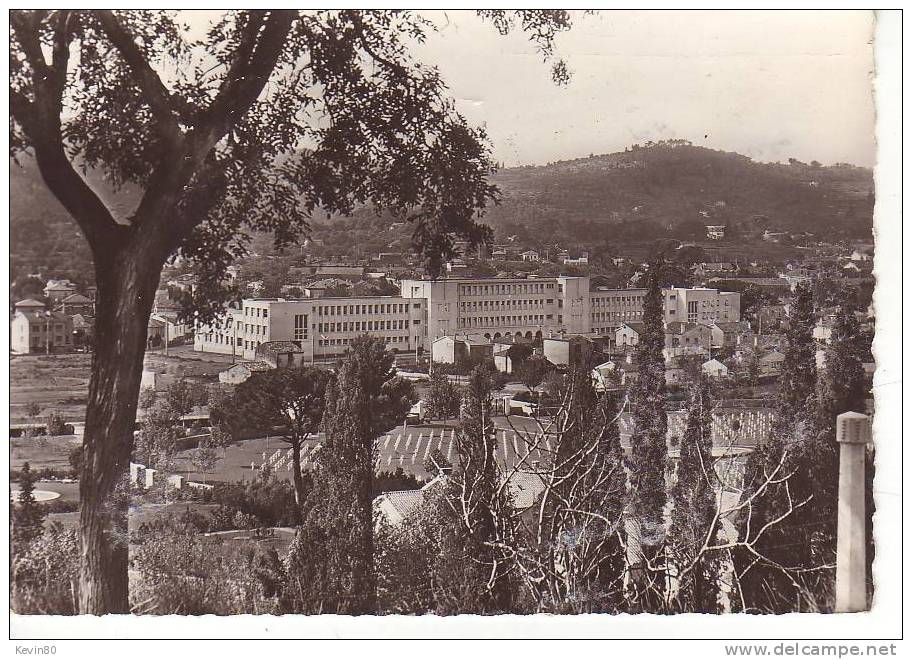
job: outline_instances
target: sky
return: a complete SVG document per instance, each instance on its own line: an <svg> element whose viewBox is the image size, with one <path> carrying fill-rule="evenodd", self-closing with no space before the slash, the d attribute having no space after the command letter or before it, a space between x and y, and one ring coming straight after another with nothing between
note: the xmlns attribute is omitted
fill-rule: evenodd
<svg viewBox="0 0 912 659"><path fill-rule="evenodd" d="M423 62L438 65L460 110L472 123L485 126L492 141L494 158L506 165L536 164L622 150L630 144L669 138L688 139L697 145L738 152L761 161L816 160L828 165L839 161L873 167L875 157L873 96L873 13L868 11L605 11L577 18L573 28L559 36L556 49L574 74L569 86L559 88L551 81L549 67L520 32L503 37L469 11L429 12L440 30L415 52Z"/></svg>
<svg viewBox="0 0 912 659"><path fill-rule="evenodd" d="M557 86L551 81L550 68L520 29L504 37L472 11L422 11L439 29L412 50L417 60L439 67L460 112L474 125L484 125L491 141L493 159L507 166L538 164L624 150L627 145L671 138L686 139L697 145L740 153L761 161L816 160L824 164L844 162L871 167L875 161L873 81L873 11L607 11L590 15L576 14L573 29L558 36L555 53L566 61L573 75L568 86ZM186 12L194 32L201 31L215 12Z"/></svg>

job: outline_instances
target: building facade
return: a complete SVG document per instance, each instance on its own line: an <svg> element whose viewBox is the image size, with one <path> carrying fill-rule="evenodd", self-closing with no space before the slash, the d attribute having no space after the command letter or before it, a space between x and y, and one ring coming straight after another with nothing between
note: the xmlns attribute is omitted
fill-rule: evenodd
<svg viewBox="0 0 912 659"><path fill-rule="evenodd" d="M11 321L10 343L12 352L16 354L67 352L73 349L73 327L71 318L60 312L53 312L27 311L17 310Z"/></svg>
<svg viewBox="0 0 912 659"><path fill-rule="evenodd" d="M557 277L543 278L458 278L434 280L402 279L399 296L286 299L244 299L241 309L228 310L220 325L199 327L195 339L196 350L234 354L246 360L256 359L256 347L270 341L291 341L300 346L306 361L342 354L354 338L365 333L383 338L389 348L398 352L427 351L435 340L444 336L473 335L491 341L504 338L542 339L578 335L615 337L617 329L626 324L642 322L646 289L591 290L589 277ZM664 322L688 322L703 325L740 320L740 295L706 288L664 288Z"/></svg>
<svg viewBox="0 0 912 659"><path fill-rule="evenodd" d="M342 354L356 337L365 334L380 338L395 352L410 352L426 348L426 306L424 300L382 296L370 297L299 299L244 299L241 308L229 310L218 325L198 327L194 341L194 349L198 351L233 354L246 360L257 359L257 348L264 343L289 340L299 346L305 363Z"/></svg>

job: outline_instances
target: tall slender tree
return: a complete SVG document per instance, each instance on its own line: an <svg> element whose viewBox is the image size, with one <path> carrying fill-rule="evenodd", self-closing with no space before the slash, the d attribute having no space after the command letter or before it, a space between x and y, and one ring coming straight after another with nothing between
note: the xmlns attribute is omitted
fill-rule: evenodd
<svg viewBox="0 0 912 659"><path fill-rule="evenodd" d="M807 601L808 590L799 575L806 569L822 565L814 549L817 530L806 516L813 507L821 502L822 493L817 493L818 503L810 503L815 496L813 471L817 468L814 446L815 393L817 381L813 328L815 324L813 292L809 285L799 284L792 299L786 336L787 344L776 404L775 416L768 436L748 458L745 470L745 496L750 497L779 465L783 465L787 480L765 488L752 507L751 514L754 529L770 524L769 530L757 542L753 552L735 551L736 570L743 571L740 587L743 600L750 611L786 612L817 605Z"/></svg>
<svg viewBox="0 0 912 659"><path fill-rule="evenodd" d="M363 336L354 340L327 391L323 425L325 438L314 477L314 484L305 506L305 517L285 561L289 581L285 593L286 606L294 612L364 614L376 613L376 576L374 568L374 533L372 498L375 461L375 441L378 435L403 420L415 398L411 384L395 375L394 358L379 339Z"/></svg>
<svg viewBox="0 0 912 659"><path fill-rule="evenodd" d="M442 499L441 557L437 567L435 585L438 614L472 613L485 614L509 612L512 606L513 590L509 578L509 564L500 547L504 545L505 536L511 535L512 514L506 492L501 486L501 472L495 458L496 438L491 397L492 385L490 374L484 366L473 369L465 388L459 426L454 436L459 462L446 483L446 494Z"/></svg>
<svg viewBox="0 0 912 659"><path fill-rule="evenodd" d="M530 514L522 516L515 555L527 591L531 593L538 611L557 613L617 612L623 609L623 586L626 569L623 516L626 490L626 475L619 435L617 402L612 397L597 395L588 368L578 366L573 368L559 394L559 405L549 430L551 456L533 469L534 476L541 480L542 494L532 507ZM545 436L536 434L526 440L529 450L539 449Z"/></svg>
<svg viewBox="0 0 912 659"><path fill-rule="evenodd" d="M632 606L640 610L659 611L665 607L664 548L666 533L665 506L667 501L666 470L668 456L665 369L663 353L664 342L663 297L660 285L660 268L652 264L649 269L643 314L644 330L637 345L635 357L639 372L632 391L633 409L633 430L631 436L630 480L631 486L631 512L638 535L640 555L635 562L636 571L632 583Z"/></svg>
<svg viewBox="0 0 912 659"><path fill-rule="evenodd" d="M674 603L679 612L719 613L720 578L718 558L704 548L715 544L718 518L717 491L719 485L713 463L712 448L712 398L710 388L705 376L699 375L689 385L686 428L680 444L680 455L676 469L676 479L671 491L673 506L670 530L670 555L677 581L677 588Z"/></svg>
<svg viewBox="0 0 912 659"><path fill-rule="evenodd" d="M339 10L307 12L267 10L225 12L197 39L183 29L179 11L35 10L10 12L10 140L13 157L33 157L44 182L79 226L92 252L97 288L95 346L86 413L85 454L80 481L81 613L128 612L126 505L116 493L128 467L150 313L164 264L177 252L195 262L198 281L193 298L201 321L213 318L232 293L224 284L226 265L245 252L251 231L271 231L281 245L305 233L312 212L349 213L359 204L389 210L413 223L415 245L435 274L454 252L453 233L477 242L489 241L492 233L476 220L497 192L485 179L492 167L483 131L471 128L455 110L436 68L422 66L411 57L410 44L422 41L433 25L413 12ZM551 58L553 36L571 26L566 11L480 11L503 34L517 26L528 33L545 59ZM114 212L83 174L94 169L117 190L131 190L140 197L126 217ZM566 81L567 67L558 61L551 72L557 82Z"/></svg>

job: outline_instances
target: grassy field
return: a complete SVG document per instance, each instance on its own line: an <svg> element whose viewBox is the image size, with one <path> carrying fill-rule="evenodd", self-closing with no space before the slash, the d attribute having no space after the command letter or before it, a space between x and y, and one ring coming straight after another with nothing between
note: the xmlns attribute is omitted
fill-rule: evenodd
<svg viewBox="0 0 912 659"><path fill-rule="evenodd" d="M55 437L51 438L10 438L10 469L19 470L25 462L29 462L31 470L36 470L45 468L62 470L66 471L71 468L68 457L73 447L80 445L81 441L75 437Z"/></svg>
<svg viewBox="0 0 912 659"><path fill-rule="evenodd" d="M12 356L10 370L10 422L21 423L30 421L24 408L30 403L37 403L41 409L40 419L44 419L51 412L62 414L67 421L83 421L85 414L91 363L91 354L30 355ZM218 381L218 373L230 365L230 357L220 356L219 360L203 359L183 347L166 356L157 351L146 355L144 369L156 373L158 389L180 378L186 378L204 385Z"/></svg>

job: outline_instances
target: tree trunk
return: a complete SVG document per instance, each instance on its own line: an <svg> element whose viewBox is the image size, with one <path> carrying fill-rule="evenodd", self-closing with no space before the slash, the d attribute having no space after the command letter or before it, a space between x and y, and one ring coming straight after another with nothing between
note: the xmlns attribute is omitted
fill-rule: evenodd
<svg viewBox="0 0 912 659"><path fill-rule="evenodd" d="M296 524L300 524L301 520L301 507L303 503L305 494L304 491L304 484L301 469L301 439L295 439L291 441L294 494L296 506L294 516L294 520Z"/></svg>
<svg viewBox="0 0 912 659"><path fill-rule="evenodd" d="M145 250L120 246L105 259L96 255L96 281L98 288L98 313L95 326L96 348L93 358L87 406L82 467L80 482L80 573L79 608L81 614L129 613L128 584L128 537L127 514L129 499L128 466L133 445L133 435L149 318L162 266Z"/></svg>

